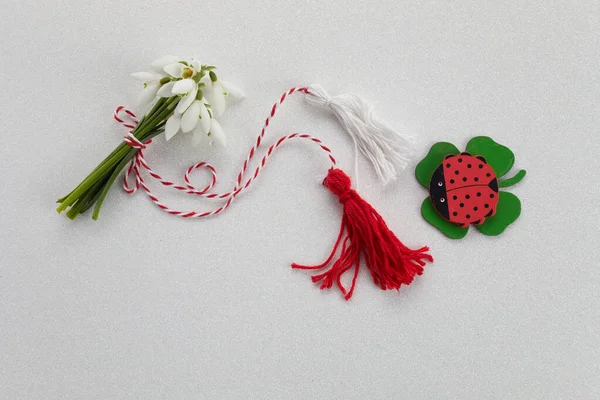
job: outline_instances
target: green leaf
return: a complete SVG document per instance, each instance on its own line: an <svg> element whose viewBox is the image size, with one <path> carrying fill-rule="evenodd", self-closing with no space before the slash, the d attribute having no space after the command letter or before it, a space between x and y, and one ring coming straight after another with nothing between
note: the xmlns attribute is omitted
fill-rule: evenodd
<svg viewBox="0 0 600 400"><path fill-rule="evenodd" d="M461 239L466 235L468 231L468 227L462 228L457 225L446 220L436 211L429 197L423 201L421 208L421 212L424 219L441 231L444 234L448 237L452 239Z"/></svg>
<svg viewBox="0 0 600 400"><path fill-rule="evenodd" d="M425 188L429 188L431 178L436 169L443 161L445 156L451 154L455 155L461 153L453 144L446 142L438 142L433 145L427 155L415 168L415 174L417 179Z"/></svg>
<svg viewBox="0 0 600 400"><path fill-rule="evenodd" d="M482 233L489 236L495 236L500 234L521 215L521 203L518 197L511 193L501 191L499 194L499 199L496 213L493 217L487 218L483 224L482 224L475 227Z"/></svg>
<svg viewBox="0 0 600 400"><path fill-rule="evenodd" d="M495 142L493 139L485 136L479 136L471 139L466 146L466 151L474 156L478 155L483 156L499 178L505 175L513 166L515 159L513 152L508 148Z"/></svg>
<svg viewBox="0 0 600 400"><path fill-rule="evenodd" d="M518 183L524 178L526 174L526 170L520 170L513 177L505 179L505 180L498 181L499 187L502 188L506 188L514 185Z"/></svg>

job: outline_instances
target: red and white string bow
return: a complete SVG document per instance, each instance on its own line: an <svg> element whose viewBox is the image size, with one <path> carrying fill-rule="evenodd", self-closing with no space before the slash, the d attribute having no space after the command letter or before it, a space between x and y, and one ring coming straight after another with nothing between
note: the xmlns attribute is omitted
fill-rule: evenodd
<svg viewBox="0 0 600 400"><path fill-rule="evenodd" d="M269 115L266 119L263 127L248 155L237 177L236 185L229 191L225 193L208 193L217 182L217 170L207 162L200 162L189 167L184 176L185 185L179 185L166 179L151 169L144 157L144 150L152 141L141 142L131 133L139 122L134 113L122 106L116 108L113 118L130 130L123 140L138 151L129 165L123 179L123 189L130 194L135 192L141 187L152 201L160 208L170 214L186 218L200 218L218 214L228 208L236 197L252 183L257 177L269 158L278 147L286 141L297 138L310 140L318 145L322 150L326 152L331 162L331 167L335 166L336 162L329 148L322 143L320 139L307 134L295 133L281 138L271 145L251 176L243 183L243 178L253 158L262 144L265 133L270 121L275 115L278 108L286 99L290 95L296 92L307 93L307 87L302 87L291 89L283 94L278 102L274 104ZM144 180L142 173L143 169L147 171L150 176L158 181L163 185L185 193L211 199L221 199L226 201L223 205L211 211L200 212L191 210L187 211L174 209L161 202L157 196L153 193ZM204 188L198 189L190 183L190 173L201 168L207 168L212 176L211 182ZM135 182L134 186L130 186L129 179L133 175Z"/></svg>

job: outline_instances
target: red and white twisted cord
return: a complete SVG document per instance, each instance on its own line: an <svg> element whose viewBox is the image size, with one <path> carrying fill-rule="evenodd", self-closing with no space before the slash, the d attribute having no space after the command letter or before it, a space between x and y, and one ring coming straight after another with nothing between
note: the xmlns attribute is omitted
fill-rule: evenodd
<svg viewBox="0 0 600 400"><path fill-rule="evenodd" d="M115 111L113 118L130 130L123 140L133 148L138 150L129 165L123 179L123 188L128 194L132 194L142 187L152 202L167 213L185 218L200 218L219 214L229 207L235 198L255 180L276 148L289 139L307 139L317 144L322 150L326 152L332 164L332 168L337 164L329 148L322 143L319 139L307 134L294 133L280 138L270 146L251 176L242 184L244 175L248 168L252 159L261 145L267 128L271 120L275 115L278 108L288 96L295 92L308 94L308 90L305 86L300 88L292 88L284 93L278 101L274 104L254 145L250 151L237 178L237 183L231 191L222 194L214 193L208 193L217 182L217 171L213 166L205 162L200 162L189 167L184 176L185 186L163 179L160 175L151 169L144 157L144 150L152 141L151 139L142 144L132 133L139 122L134 113L120 105ZM159 200L145 183L141 173L144 169L148 171L149 175L164 185L185 193L211 199L228 199L222 206L211 211L204 212L190 211L182 211L170 208ZM205 167L211 172L212 178L210 183L202 189L198 189L191 184L189 177L192 171ZM128 178L133 174L135 178L135 186L130 186Z"/></svg>

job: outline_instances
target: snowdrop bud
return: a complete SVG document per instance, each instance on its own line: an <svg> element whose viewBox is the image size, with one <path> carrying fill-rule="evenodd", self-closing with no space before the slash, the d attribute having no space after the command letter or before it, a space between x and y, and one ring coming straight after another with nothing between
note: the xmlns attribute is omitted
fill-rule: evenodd
<svg viewBox="0 0 600 400"><path fill-rule="evenodd" d="M177 106L176 111L181 114L187 110L188 108L196 99L197 86L193 86L191 91L185 96L182 98Z"/></svg>
<svg viewBox="0 0 600 400"><path fill-rule="evenodd" d="M203 99L199 102L201 103L199 115L200 120L199 122L199 126L203 133L205 134L209 132L210 130L211 123L211 119L210 114L205 104L205 99Z"/></svg>
<svg viewBox="0 0 600 400"><path fill-rule="evenodd" d="M147 82L156 80L157 76L157 75L152 73L146 72L138 72L131 74L132 77L143 82Z"/></svg>
<svg viewBox="0 0 600 400"><path fill-rule="evenodd" d="M212 71L211 72L210 70L209 75L211 82L216 82L217 80L218 79L216 74Z"/></svg>
<svg viewBox="0 0 600 400"><path fill-rule="evenodd" d="M209 137L219 144L224 147L228 146L227 145L226 137L220 125L216 119L212 119L211 122Z"/></svg>
<svg viewBox="0 0 600 400"><path fill-rule="evenodd" d="M215 81L217 82L213 82L211 96L211 104L215 112L218 117L222 116L225 110L225 97L223 93L224 90L219 81Z"/></svg>
<svg viewBox="0 0 600 400"><path fill-rule="evenodd" d="M163 85L171 81L171 78L169 77L164 77L158 82L162 85Z"/></svg>
<svg viewBox="0 0 600 400"><path fill-rule="evenodd" d="M180 58L176 56L168 55L169 56L164 56L156 60L151 64L151 68L155 71L159 73L163 73L163 68L167 65L178 62Z"/></svg>
<svg viewBox="0 0 600 400"><path fill-rule="evenodd" d="M197 126L193 133L192 140L192 146L196 147L197 146L205 140L207 136L205 132L203 132L200 126Z"/></svg>
<svg viewBox="0 0 600 400"><path fill-rule="evenodd" d="M226 81L221 81L221 86L222 84L223 89L226 93L226 97L234 102L237 102L245 98L246 96L244 92L231 83Z"/></svg>
<svg viewBox="0 0 600 400"><path fill-rule="evenodd" d="M183 94L188 93L195 87L193 86L197 86L193 80L189 79L184 79L182 80L176 81L175 85L173 86L172 90L174 94Z"/></svg>
<svg viewBox="0 0 600 400"><path fill-rule="evenodd" d="M200 101L196 100L189 107L184 113L181 120L181 130L185 133L192 131L195 128L199 121L199 117L201 105Z"/></svg>
<svg viewBox="0 0 600 400"><path fill-rule="evenodd" d="M171 139L179 130L181 125L181 116L173 114L169 118L166 123L165 128L165 138L167 141Z"/></svg>
<svg viewBox="0 0 600 400"><path fill-rule="evenodd" d="M158 95L159 97L168 98L173 96L172 90L174 85L175 85L175 82L171 81L163 85L158 91Z"/></svg>
<svg viewBox="0 0 600 400"><path fill-rule="evenodd" d="M141 106L147 105L149 103L156 97L158 89L159 89L159 84L157 83L150 83L152 84L147 84L140 94L139 98L138 99L138 104Z"/></svg>

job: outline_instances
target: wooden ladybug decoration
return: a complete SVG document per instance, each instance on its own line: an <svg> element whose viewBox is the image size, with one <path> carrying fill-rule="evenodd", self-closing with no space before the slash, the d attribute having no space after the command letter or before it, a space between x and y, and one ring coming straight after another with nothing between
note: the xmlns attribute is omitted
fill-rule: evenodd
<svg viewBox="0 0 600 400"><path fill-rule="evenodd" d="M454 144L447 142L434 143L427 154L415 167L415 175L419 183L428 190L430 195L421 203L421 213L425 220L449 238L454 239L463 239L473 225L479 233L489 236L496 236L501 234L518 219L521 213L521 201L516 195L505 190L520 182L526 175L526 170L519 170L511 177L506 176L515 165L515 155L509 148L486 136L476 136L469 140L463 153Z"/></svg>
<svg viewBox="0 0 600 400"><path fill-rule="evenodd" d="M435 210L446 220L456 224L461 227L466 227L471 224L478 225L483 223L485 219L495 214L499 196L498 189L498 180L494 171L482 156L473 156L466 152L455 155L447 155L444 159L443 163L438 166L432 176L429 187L430 197Z"/></svg>

